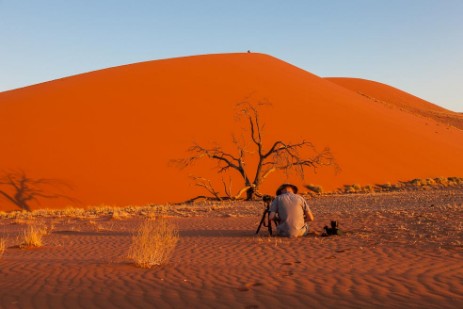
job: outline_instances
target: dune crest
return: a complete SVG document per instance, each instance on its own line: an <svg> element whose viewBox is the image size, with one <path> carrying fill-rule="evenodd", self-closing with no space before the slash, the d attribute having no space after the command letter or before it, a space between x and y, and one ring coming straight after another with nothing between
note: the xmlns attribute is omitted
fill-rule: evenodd
<svg viewBox="0 0 463 309"><path fill-rule="evenodd" d="M170 160L186 156L186 149L195 142L206 146L218 143L229 149L233 149L231 134L239 134L242 126L234 119L234 106L247 97L252 101L267 100L273 104L262 113L265 124L264 138L268 146L278 138L292 142L304 139L310 140L319 148L330 147L343 171L337 175L330 169L321 170L316 175L308 173L305 181L279 174L272 175L263 186L264 193L273 193L278 184L284 181L292 181L302 186L306 183L316 183L328 189L351 183L366 184L416 178L447 176L463 176L463 131L453 126L446 126L433 118L422 117L419 112L392 108L384 104L371 104L371 98L338 84L332 80L322 78L268 55L253 53L196 56L144 62L87 73L15 90L0 93L0 137L4 146L0 156L1 170L21 169L32 177L60 179L73 185L72 197L80 201L80 206L105 204L116 205L177 202L205 192L192 185L188 175L193 174L217 180L217 188L221 185L212 164L203 164L194 169L180 170L169 165ZM69 200L43 200L40 207L61 207L69 205ZM0 202L1 209L15 209L3 198ZM237 191L241 185L238 178L234 178L234 187ZM429 107L429 111L441 112L440 108Z"/></svg>
<svg viewBox="0 0 463 309"><path fill-rule="evenodd" d="M389 106L393 106L402 110L438 121L446 125L450 125L463 130L463 117L461 113L454 112L446 109L388 85L373 81L357 78L351 78L329 77L328 80L368 98L375 102Z"/></svg>

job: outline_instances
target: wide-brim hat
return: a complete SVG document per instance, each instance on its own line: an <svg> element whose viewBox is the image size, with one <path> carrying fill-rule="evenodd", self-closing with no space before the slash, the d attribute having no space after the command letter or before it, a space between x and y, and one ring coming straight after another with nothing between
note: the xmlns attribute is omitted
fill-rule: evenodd
<svg viewBox="0 0 463 309"><path fill-rule="evenodd" d="M281 194L282 190L286 188L286 187L290 187L292 188L294 193L297 194L298 190L297 186L294 185L289 183L285 183L281 185L280 185L276 192L276 194L277 196Z"/></svg>

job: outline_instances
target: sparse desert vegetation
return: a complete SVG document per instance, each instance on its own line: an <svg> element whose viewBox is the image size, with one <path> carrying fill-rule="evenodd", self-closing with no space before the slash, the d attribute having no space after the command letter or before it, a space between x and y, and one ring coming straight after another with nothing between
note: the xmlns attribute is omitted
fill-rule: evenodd
<svg viewBox="0 0 463 309"><path fill-rule="evenodd" d="M177 229L175 225L165 218L160 217L153 219L147 219L143 221L136 233L132 238L132 243L129 251L128 256L134 263L136 265L143 268L150 268L154 266L158 266L166 263L175 248L179 237Z"/></svg>
<svg viewBox="0 0 463 309"><path fill-rule="evenodd" d="M191 299L201 299L218 307L225 307L229 302L254 301L254 295L265 295L276 307L284 307L288 299L273 296L283 287L299 282L306 290L301 295L303 302L313 301L314 293L310 294L318 285L328 287L315 295L318 303L331 304L333 289L353 307L367 307L372 301L370 289L379 287L382 292L374 305L390 302L398 308L408 304L406 297L391 299L387 291L413 290L429 298L419 304L427 304L430 299L440 306L443 298L453 299L452 305L463 303L460 292L463 287L454 273L461 268L463 227L460 219L463 215L463 190L450 188L404 192L380 192L373 194L323 194L310 197L309 204L315 216L309 237L294 239L268 237L268 232L262 229L257 236L255 231L265 207L262 202L209 202L197 204L129 206L118 208L106 205L84 209L21 211L0 214L0 237L3 241L4 252L1 261L0 290L5 291L15 287L16 298L3 298L0 307L8 308L13 300L22 308L30 304L37 305L44 300L34 292L45 288L61 292L53 297L65 306L72 307L76 300L83 302L102 293L101 306L112 300L120 306L129 307L135 301L145 307L173 304L177 307L187 307ZM43 235L41 250L22 250L16 246L6 246L23 242L23 233L32 227L37 227L34 234ZM344 234L340 236L319 237L323 227L333 219L337 219ZM353 286L363 293L353 295L350 291ZM306 276L314 269L318 276ZM268 281L269 272L276 280ZM374 286L370 282L382 282Z"/></svg>
<svg viewBox="0 0 463 309"><path fill-rule="evenodd" d="M40 209L29 212L21 211L13 211L0 213L0 219L11 219L11 224L26 225L32 223L34 219L43 218L50 218L61 219L59 218L93 220L99 218L107 218L113 221L122 221L129 220L135 217L152 218L163 216L171 216L190 217L199 216L207 213L213 216L222 217L226 217L240 209L240 205L248 203L243 201L225 201L219 202L213 201L206 201L199 203L164 205L150 205L117 207L113 206L104 206L90 207L86 209L82 208L48 209ZM248 208L241 208L243 215L250 214Z"/></svg>
<svg viewBox="0 0 463 309"><path fill-rule="evenodd" d="M35 224L30 224L32 225L28 225L26 229L23 233L22 242L21 241L20 247L24 248L41 247L43 246L43 236L45 236L48 232L46 227L41 225Z"/></svg>
<svg viewBox="0 0 463 309"><path fill-rule="evenodd" d="M434 178L426 178L420 179L418 178L407 181L402 181L395 183L384 183L371 185L371 184L366 185L354 184L347 184L342 187L337 189L332 192L323 192L320 186L312 185L306 185L305 187L309 190L308 194L312 195L317 194L361 194L376 193L410 191L416 191L431 190L453 188L463 188L463 178L459 177L438 177Z"/></svg>

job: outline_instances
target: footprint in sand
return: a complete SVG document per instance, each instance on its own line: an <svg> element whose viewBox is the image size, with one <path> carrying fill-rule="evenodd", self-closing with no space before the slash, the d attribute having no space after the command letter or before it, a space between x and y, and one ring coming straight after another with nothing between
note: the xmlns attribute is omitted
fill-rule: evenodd
<svg viewBox="0 0 463 309"><path fill-rule="evenodd" d="M284 271L286 272L282 272L281 275L281 276L286 277L288 277L294 275L294 272L292 271Z"/></svg>
<svg viewBox="0 0 463 309"><path fill-rule="evenodd" d="M303 262L299 261L294 261L296 262L284 262L280 264L287 266L290 266L294 264L300 264Z"/></svg>
<svg viewBox="0 0 463 309"><path fill-rule="evenodd" d="M241 287L237 287L238 291L247 292L245 291L250 291L251 288L254 287L262 286L263 284L259 282L251 282L253 283L248 283Z"/></svg>

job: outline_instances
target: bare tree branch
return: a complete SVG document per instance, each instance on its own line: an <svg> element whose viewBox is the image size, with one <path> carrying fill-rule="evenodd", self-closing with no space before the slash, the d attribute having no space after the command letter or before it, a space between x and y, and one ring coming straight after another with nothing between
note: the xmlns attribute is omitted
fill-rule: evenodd
<svg viewBox="0 0 463 309"><path fill-rule="evenodd" d="M195 181L195 184L196 186L204 188L206 190L216 198L219 200L221 200L219 192L215 190L210 180L203 177L193 176L190 177Z"/></svg>
<svg viewBox="0 0 463 309"><path fill-rule="evenodd" d="M227 184L224 179L224 177L222 177L222 182L224 189L224 191L227 197L232 198L232 180L233 179L229 178L229 183Z"/></svg>
<svg viewBox="0 0 463 309"><path fill-rule="evenodd" d="M262 183L269 175L278 170L282 171L287 174L293 171L304 180L305 169L310 168L315 173L319 167L326 166L332 166L339 172L339 168L329 148L325 148L319 153L312 143L305 140L295 143L288 143L280 140L273 142L268 150L264 150L265 148L263 138L263 125L260 118L259 107L263 105L268 105L268 102L259 102L256 106L245 101L238 104L240 118L244 116L248 127L251 143L257 149L254 153L258 156L253 179L248 178L248 173L251 167L245 165L244 157L247 151L239 144L234 135L232 140L236 147L236 154L224 151L221 147L207 148L196 144L189 148L188 150L192 155L180 161L183 167L191 166L195 161L207 158L217 162L217 169L219 173L223 173L233 170L237 171L243 179L244 187L237 196L247 192L247 199L252 199L254 195L259 195L259 189ZM216 197L218 197L218 192L212 188L212 184L209 180L201 186ZM232 196L231 192L225 183L222 176L222 182L226 196Z"/></svg>
<svg viewBox="0 0 463 309"><path fill-rule="evenodd" d="M193 153L193 155L183 160L180 160L183 166L187 166L191 165L196 161L203 158L208 158L213 160L218 163L218 172L221 173L228 171L228 169L233 169L237 171L249 185L250 182L245 169L244 156L244 151L241 149L238 150L238 156L235 156L222 150L220 147L210 148L206 148L199 145L194 145L187 150Z"/></svg>
<svg viewBox="0 0 463 309"><path fill-rule="evenodd" d="M272 167L268 169L264 171L263 170L262 181L266 179L269 175L277 170L275 167Z"/></svg>
<svg viewBox="0 0 463 309"><path fill-rule="evenodd" d="M245 187L244 187L235 195L233 199L237 200L238 199L242 196L244 192L248 191L251 187L252 186L247 186Z"/></svg>

